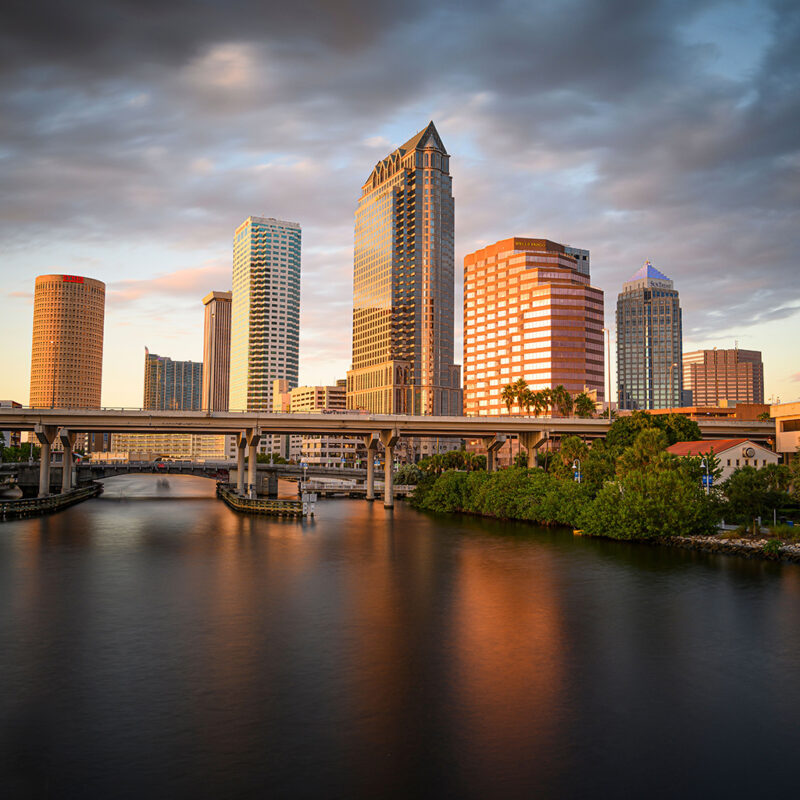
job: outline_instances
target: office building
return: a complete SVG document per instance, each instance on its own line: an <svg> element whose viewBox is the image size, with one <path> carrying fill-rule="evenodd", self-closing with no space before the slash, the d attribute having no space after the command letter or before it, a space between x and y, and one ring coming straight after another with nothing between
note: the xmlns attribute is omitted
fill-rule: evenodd
<svg viewBox="0 0 800 800"><path fill-rule="evenodd" d="M250 216L236 229L233 247L233 276L230 377L230 410L273 410L273 381L284 378L290 388L296 386L298 381L301 256L301 228L297 223L268 218ZM273 452L280 437L265 436L259 444L259 452Z"/></svg>
<svg viewBox="0 0 800 800"><path fill-rule="evenodd" d="M588 274L588 251L576 251L578 256L587 255L585 260L567 252L564 246L546 239L515 237L505 239L467 255L464 261L464 412L468 415L509 414L501 395L504 386L521 378L535 391L562 385L573 395L593 390L600 401L604 398L603 291L590 285Z"/></svg>
<svg viewBox="0 0 800 800"><path fill-rule="evenodd" d="M678 292L674 289L673 282L647 261L623 286L623 291L618 296L616 313L617 335L617 369L618 401L620 409L656 409L682 406L682 319Z"/></svg>
<svg viewBox="0 0 800 800"><path fill-rule="evenodd" d="M311 466L320 466L334 468L351 467L362 465L367 452L362 437L317 434L305 436L290 436L291 459L305 463ZM346 380L339 380L334 386L307 386L295 387L280 395L283 410L289 413L320 414L356 414L365 412L351 411L346 410Z"/></svg>
<svg viewBox="0 0 800 800"><path fill-rule="evenodd" d="M21 432L17 430L4 429L6 430L0 430L0 436L2 436L2 440L0 443L0 448L5 447L19 447L22 442ZM21 404L12 400L0 400L0 408L22 408ZM0 450L0 456L3 454Z"/></svg>
<svg viewBox="0 0 800 800"><path fill-rule="evenodd" d="M353 335L352 368L347 375L347 408L387 414L458 415L462 408L459 367L454 364L454 205L448 155L433 122L377 164L362 187L355 218Z"/></svg>
<svg viewBox="0 0 800 800"><path fill-rule="evenodd" d="M763 365L760 351L733 349L713 349L682 353L684 401L693 406L712 406L733 405L737 403L760 404L764 402L764 384Z"/></svg>
<svg viewBox="0 0 800 800"><path fill-rule="evenodd" d="M229 406L229 387L230 369L232 292L212 291L203 298L204 310L204 336L201 405L202 410L215 411L227 411Z"/></svg>
<svg viewBox="0 0 800 800"><path fill-rule="evenodd" d="M199 362L185 361L175 361L170 358L151 353L145 347L144 393L143 408L162 410L200 410L203 365Z"/></svg>
<svg viewBox="0 0 800 800"><path fill-rule="evenodd" d="M101 404L105 287L104 282L76 275L47 274L36 277L35 286L30 388L30 405L34 407L79 408L99 408Z"/></svg>

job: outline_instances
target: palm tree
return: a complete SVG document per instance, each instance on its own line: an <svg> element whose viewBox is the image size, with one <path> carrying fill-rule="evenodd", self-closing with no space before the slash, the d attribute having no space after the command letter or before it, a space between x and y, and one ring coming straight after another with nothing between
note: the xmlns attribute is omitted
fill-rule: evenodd
<svg viewBox="0 0 800 800"><path fill-rule="evenodd" d="M549 388L545 388L539 392L541 400L541 410L546 414L550 408L553 403L553 390Z"/></svg>
<svg viewBox="0 0 800 800"><path fill-rule="evenodd" d="M520 406L520 414L522 409L522 400L524 393L528 388L528 384L523 378L519 378L513 383L513 387L515 394L516 399Z"/></svg>
<svg viewBox="0 0 800 800"><path fill-rule="evenodd" d="M530 414L531 407L535 405L535 394L526 386L518 397L518 401L521 407L525 409L526 413Z"/></svg>
<svg viewBox="0 0 800 800"><path fill-rule="evenodd" d="M573 401L570 394L563 385L557 385L551 392L551 400L552 404L562 416L567 416L571 413L573 406Z"/></svg>
<svg viewBox="0 0 800 800"><path fill-rule="evenodd" d="M502 388L501 397L507 408L509 413L511 412L511 408L516 400L516 391L513 384L508 384Z"/></svg>
<svg viewBox="0 0 800 800"><path fill-rule="evenodd" d="M589 395L585 392L582 392L576 396L574 404L577 417L586 418L592 417L595 411L595 403Z"/></svg>

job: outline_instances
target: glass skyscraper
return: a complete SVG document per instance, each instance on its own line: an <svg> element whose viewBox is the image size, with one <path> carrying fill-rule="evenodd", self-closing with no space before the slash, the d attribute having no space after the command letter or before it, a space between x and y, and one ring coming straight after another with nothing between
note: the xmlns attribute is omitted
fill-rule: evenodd
<svg viewBox="0 0 800 800"><path fill-rule="evenodd" d="M623 291L618 296L616 315L617 333L617 368L618 402L621 409L657 409L681 406L682 372L682 319L678 293L673 286L673 281L656 269L648 260L623 286Z"/></svg>
<svg viewBox="0 0 800 800"><path fill-rule="evenodd" d="M273 380L286 379L290 389L298 384L301 253L301 229L299 224L275 219L250 216L237 228L234 236L230 374L230 410L273 410ZM259 450L272 450L268 436L259 446Z"/></svg>
<svg viewBox="0 0 800 800"><path fill-rule="evenodd" d="M448 155L433 122L377 164L363 186L356 213L354 256L353 365L347 376L347 403L349 409L365 409L374 413L440 415L461 414L460 368L454 365L454 205Z"/></svg>
<svg viewBox="0 0 800 800"><path fill-rule="evenodd" d="M189 361L175 361L170 358L151 353L145 347L145 363L143 408L161 410L199 410L201 406L202 363Z"/></svg>

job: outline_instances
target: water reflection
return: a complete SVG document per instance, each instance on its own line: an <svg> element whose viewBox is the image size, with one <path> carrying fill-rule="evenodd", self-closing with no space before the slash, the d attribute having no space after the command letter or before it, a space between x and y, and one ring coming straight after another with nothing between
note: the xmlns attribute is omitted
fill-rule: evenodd
<svg viewBox="0 0 800 800"><path fill-rule="evenodd" d="M302 522L239 516L211 496L214 483L200 478L170 478L167 500L148 476L133 476L103 496L57 515L0 525L1 782L21 793L139 796L157 786L174 795L322 796L327 797L440 795L469 797L671 795L702 789L715 793L754 790L761 778L726 773L731 757L746 751L775 789L789 786L800 700L794 677L800 664L800 569L791 567L586 540L526 526L418 515L401 504L390 515L378 504L345 500L321 501L316 519Z"/></svg>

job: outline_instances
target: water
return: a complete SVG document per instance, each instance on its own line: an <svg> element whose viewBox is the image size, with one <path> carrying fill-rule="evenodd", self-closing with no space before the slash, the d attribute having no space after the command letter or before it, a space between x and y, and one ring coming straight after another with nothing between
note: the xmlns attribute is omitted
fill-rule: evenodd
<svg viewBox="0 0 800 800"><path fill-rule="evenodd" d="M599 797L734 797L796 792L795 765L800 739L800 569L796 566L575 538L571 534L481 520L424 516L401 504L392 512L357 499L319 502L315 520L298 523L238 516L214 498L210 480L169 476L169 486L158 488L155 475L108 480L106 495L56 515L0 524L0 782L4 797Z"/></svg>

